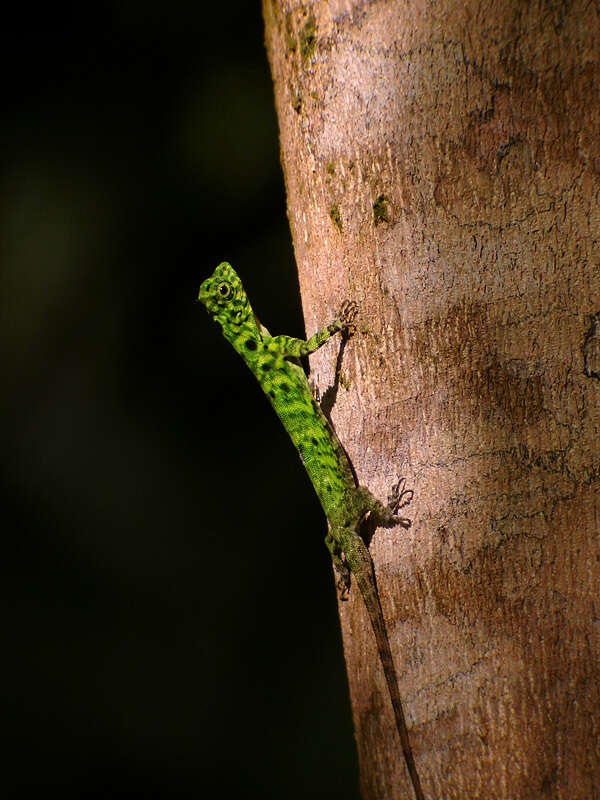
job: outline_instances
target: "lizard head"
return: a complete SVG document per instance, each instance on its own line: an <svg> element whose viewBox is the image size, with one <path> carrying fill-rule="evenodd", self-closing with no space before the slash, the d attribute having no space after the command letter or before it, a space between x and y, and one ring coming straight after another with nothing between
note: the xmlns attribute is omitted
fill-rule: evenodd
<svg viewBox="0 0 600 800"><path fill-rule="evenodd" d="M205 306L210 315L222 325L224 332L232 325L237 327L246 322L253 313L247 296L238 275L228 262L223 262L217 266L212 275L203 282L200 287L198 298Z"/></svg>

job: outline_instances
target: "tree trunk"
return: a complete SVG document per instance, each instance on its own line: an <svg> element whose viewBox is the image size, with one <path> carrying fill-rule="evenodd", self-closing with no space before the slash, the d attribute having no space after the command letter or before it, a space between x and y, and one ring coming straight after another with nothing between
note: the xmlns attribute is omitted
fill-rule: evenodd
<svg viewBox="0 0 600 800"><path fill-rule="evenodd" d="M344 350L332 420L362 482L383 499L399 473L415 491L412 530L377 530L370 546L400 682L414 756L427 800L478 798L589 800L600 792L599 648L600 322L600 180L599 8L589 3L456 2L422 3L337 1L304 3L263 0L267 48L273 76L289 214L308 334L331 321L343 298L356 299L360 309L359 331ZM355 591L340 607L364 798L412 798L374 641L360 598ZM321 393L334 383L337 353L329 345L310 359Z"/></svg>

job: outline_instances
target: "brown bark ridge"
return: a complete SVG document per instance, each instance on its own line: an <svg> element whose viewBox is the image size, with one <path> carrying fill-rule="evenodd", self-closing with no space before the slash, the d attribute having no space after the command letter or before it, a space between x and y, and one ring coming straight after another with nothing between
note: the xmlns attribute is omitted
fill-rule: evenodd
<svg viewBox="0 0 600 800"><path fill-rule="evenodd" d="M303 3L263 0L267 49L273 77L290 220L308 334L330 321L343 298L356 299L360 308L359 332L345 347L332 419L361 481L382 498L399 473L415 491L412 530L376 531L370 546L397 668L414 756L427 800L478 798L589 800L600 797L599 643L600 327L600 10L597 3L446 0L431 2L333 0ZM364 798L408 798L412 796L372 635L360 597L354 596L340 607ZM321 392L333 384L337 358L329 346L310 359Z"/></svg>

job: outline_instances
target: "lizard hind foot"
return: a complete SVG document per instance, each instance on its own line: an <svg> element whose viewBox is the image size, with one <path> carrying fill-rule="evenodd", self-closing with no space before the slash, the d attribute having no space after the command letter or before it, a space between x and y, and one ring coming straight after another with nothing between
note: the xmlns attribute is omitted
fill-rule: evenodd
<svg viewBox="0 0 600 800"><path fill-rule="evenodd" d="M388 507L392 513L396 514L398 510L410 504L414 495L413 489L405 489L406 480L403 476L392 488L388 497Z"/></svg>
<svg viewBox="0 0 600 800"><path fill-rule="evenodd" d="M340 593L340 600L344 602L348 600L349 596L349 587L350 589L349 582L343 577L339 577L337 583L337 587Z"/></svg>
<svg viewBox="0 0 600 800"><path fill-rule="evenodd" d="M414 494L413 489L405 489L406 480L403 476L392 488L388 498L388 508L395 518L396 523L407 529L411 526L411 520L403 517L397 516L397 512L402 508L410 504Z"/></svg>
<svg viewBox="0 0 600 800"><path fill-rule="evenodd" d="M336 585L340 592L340 599L344 601L348 599L351 579L351 573L342 551L334 533L330 528L325 538L325 543L331 555L337 579Z"/></svg>
<svg viewBox="0 0 600 800"><path fill-rule="evenodd" d="M347 563L340 561L334 561L337 577L336 586L340 593L340 600L344 601L348 600L351 580L351 573Z"/></svg>

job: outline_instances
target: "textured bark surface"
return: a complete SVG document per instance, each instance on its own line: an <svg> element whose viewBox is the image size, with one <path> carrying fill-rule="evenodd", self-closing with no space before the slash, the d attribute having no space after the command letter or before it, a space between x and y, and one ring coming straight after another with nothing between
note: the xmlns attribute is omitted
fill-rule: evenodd
<svg viewBox="0 0 600 800"><path fill-rule="evenodd" d="M331 417L362 482L383 498L397 474L406 474L415 493L412 530L377 531L371 545L417 765L427 798L553 798L590 800L600 787L599 653L600 319L600 109L600 8L590 3L457 2L263 2L267 48L273 76L290 219L308 334L330 321L342 298L357 299L361 311L360 330L343 351L340 386ZM380 667L364 609L355 593L340 609L365 799L412 797ZM313 356L310 364L322 393L333 383L337 355L329 348Z"/></svg>

